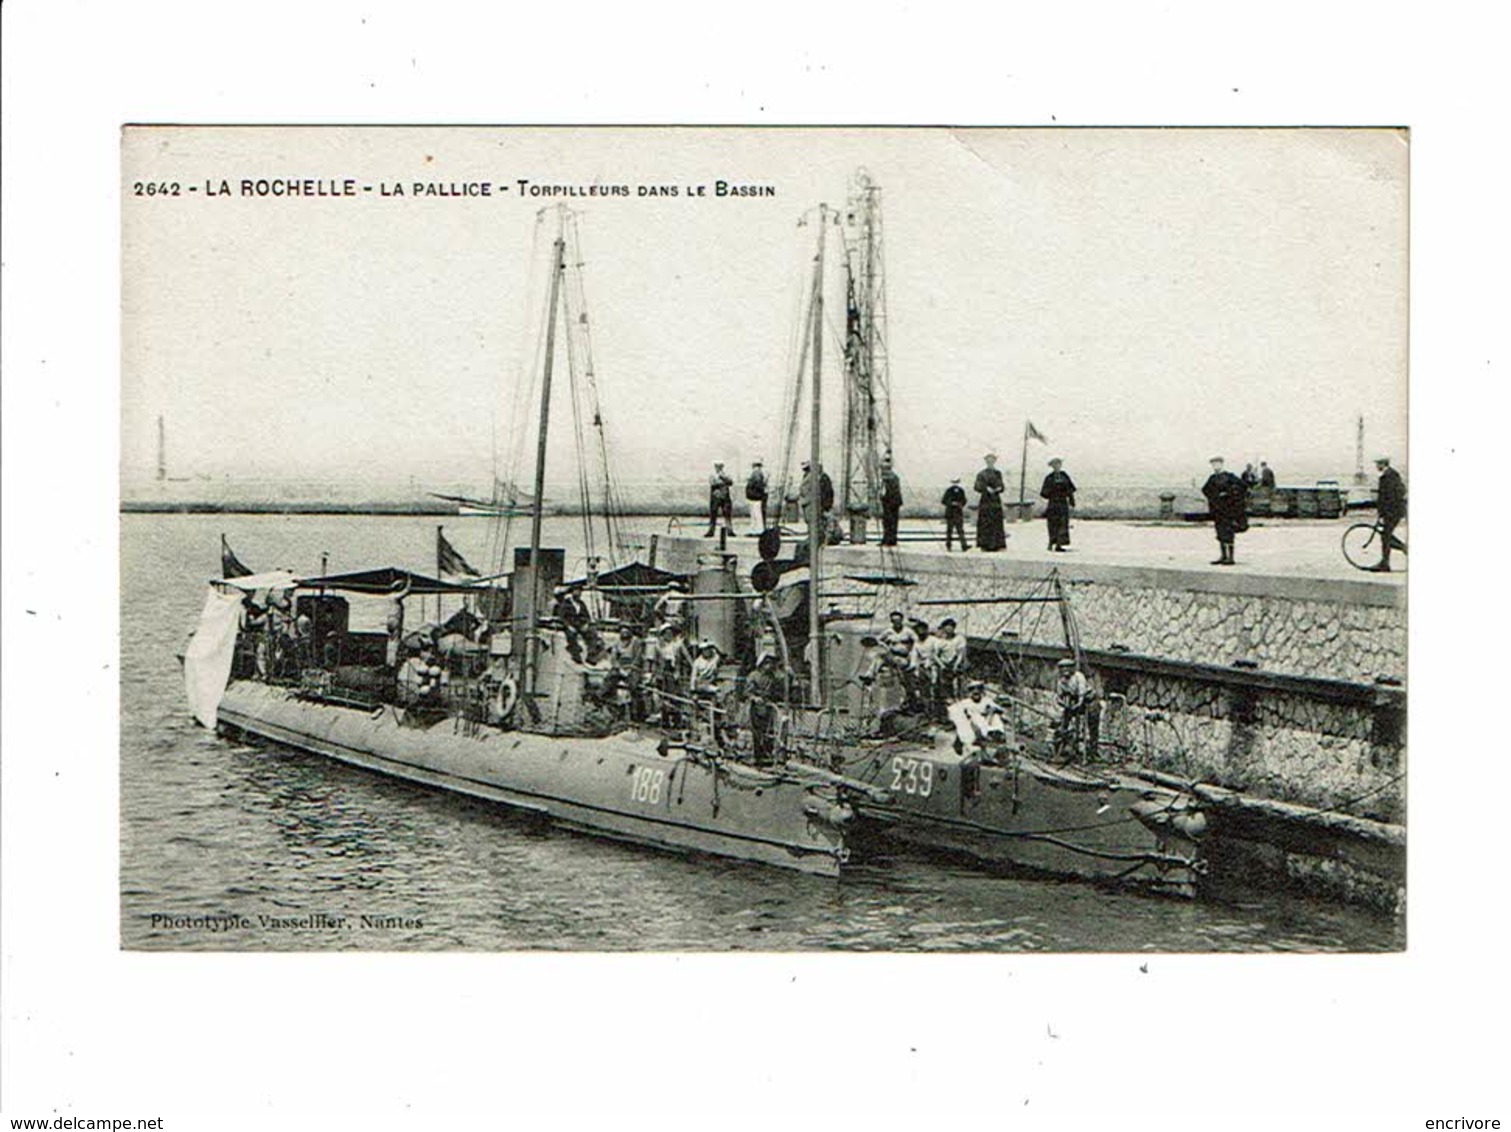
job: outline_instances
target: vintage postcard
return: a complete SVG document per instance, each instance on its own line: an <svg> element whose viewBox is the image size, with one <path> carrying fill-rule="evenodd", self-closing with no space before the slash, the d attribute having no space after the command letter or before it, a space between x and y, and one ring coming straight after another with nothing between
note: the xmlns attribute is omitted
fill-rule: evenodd
<svg viewBox="0 0 1511 1132"><path fill-rule="evenodd" d="M129 951L1398 951L1406 945L1407 131L1394 129L1051 129L145 126L122 131L120 945Z"/></svg>

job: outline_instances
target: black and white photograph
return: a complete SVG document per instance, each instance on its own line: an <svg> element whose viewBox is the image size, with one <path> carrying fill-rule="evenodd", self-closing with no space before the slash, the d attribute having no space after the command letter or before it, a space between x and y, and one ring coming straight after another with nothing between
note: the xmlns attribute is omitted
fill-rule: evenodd
<svg viewBox="0 0 1511 1132"><path fill-rule="evenodd" d="M1498 591L1505 216L1499 41L1483 11L1460 4L1401 14L1361 5L583 5L59 3L0 8L0 291L0 1126L86 1132L486 1128L753 1129L1490 1130L1505 1125L1500 808L1510 786L1496 708L1505 617Z"/></svg>
<svg viewBox="0 0 1511 1132"><path fill-rule="evenodd" d="M206 128L140 125L123 132L121 944L142 949L1378 951L1404 946L1406 819L1406 131L1397 129L885 129Z"/></svg>

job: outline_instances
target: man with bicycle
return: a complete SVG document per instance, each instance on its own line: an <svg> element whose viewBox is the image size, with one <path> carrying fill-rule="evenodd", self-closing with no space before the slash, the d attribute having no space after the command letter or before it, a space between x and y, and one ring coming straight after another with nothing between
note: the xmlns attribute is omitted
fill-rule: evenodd
<svg viewBox="0 0 1511 1132"><path fill-rule="evenodd" d="M1390 558L1392 550L1406 551L1406 545L1395 537L1394 531L1406 515L1406 490L1400 473L1391 466L1389 456L1379 456L1375 462L1379 475L1377 498L1377 512L1381 538L1381 560L1371 570L1377 572L1391 572Z"/></svg>

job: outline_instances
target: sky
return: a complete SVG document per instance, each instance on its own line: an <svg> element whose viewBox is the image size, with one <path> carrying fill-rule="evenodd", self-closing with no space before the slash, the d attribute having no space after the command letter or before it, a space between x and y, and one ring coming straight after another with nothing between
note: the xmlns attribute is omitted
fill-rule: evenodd
<svg viewBox="0 0 1511 1132"><path fill-rule="evenodd" d="M971 476L988 450L1016 469L1025 419L1050 439L1030 451L1031 477L1055 454L1083 477L1200 477L1213 453L1318 475L1352 470L1356 415L1365 415L1368 448L1406 462L1407 142L1398 130L339 128L136 127L123 131L122 474L128 483L152 476L158 415L166 420L170 475L219 479L485 485L509 431L515 392L539 345L552 198L522 196L518 185L624 185L631 195L576 200L596 375L617 476L626 485L701 479L719 458L741 473L751 459L780 455L782 398L795 364L794 333L815 250L817 205L842 206L858 169L881 185L895 456L906 483ZM835 227L828 242L827 429L836 430L842 287ZM242 179L354 180L354 197L243 197ZM489 182L491 197L414 197L414 183ZM547 484L562 484L572 465L569 427L553 428ZM717 180L774 187L774 197L714 197ZM552 419L571 419L560 375ZM677 197L639 195L641 186L677 186ZM532 459L511 469L528 481Z"/></svg>

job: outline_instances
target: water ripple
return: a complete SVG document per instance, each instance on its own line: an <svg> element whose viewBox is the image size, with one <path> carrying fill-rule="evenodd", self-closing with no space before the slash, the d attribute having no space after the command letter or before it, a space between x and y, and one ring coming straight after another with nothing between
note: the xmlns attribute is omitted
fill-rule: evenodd
<svg viewBox="0 0 1511 1132"><path fill-rule="evenodd" d="M1193 904L1110 893L1089 886L985 876L948 864L898 856L859 864L837 881L723 860L663 853L563 831L480 802L396 781L273 745L226 741L194 725L183 708L177 653L203 602L203 578L214 568L220 530L253 564L316 564L323 550L344 567L384 561L424 571L434 553L434 526L423 518L122 516L123 611L121 673L121 938L127 948L227 950L664 950L1137 951L1376 950L1402 947L1399 925L1358 911L1271 896L1229 904ZM468 557L484 558L486 525L457 523L453 540Z"/></svg>

